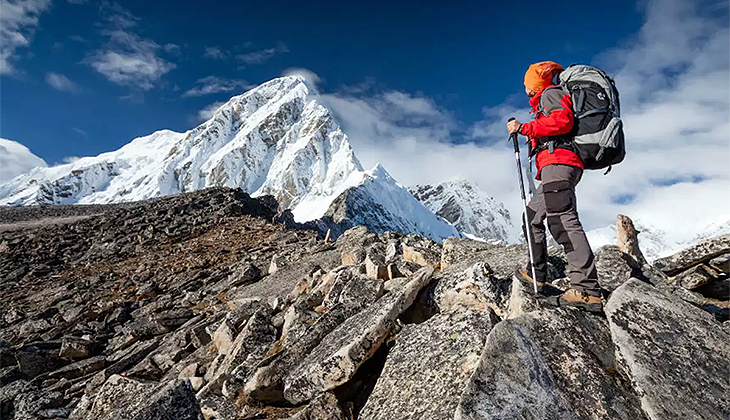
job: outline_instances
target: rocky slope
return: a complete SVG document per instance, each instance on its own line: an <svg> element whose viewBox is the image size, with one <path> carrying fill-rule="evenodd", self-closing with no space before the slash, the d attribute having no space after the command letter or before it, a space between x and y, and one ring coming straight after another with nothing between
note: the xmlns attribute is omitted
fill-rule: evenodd
<svg viewBox="0 0 730 420"><path fill-rule="evenodd" d="M500 203L467 180L460 179L452 181L446 181L434 186L430 185L418 185L408 189L412 194L429 209L439 216L447 220L459 230L475 238L506 243L518 243L521 239L512 221L509 211Z"/></svg>
<svg viewBox="0 0 730 420"><path fill-rule="evenodd" d="M552 306L510 279L510 273L527 259L523 245L499 245L452 237L440 244L418 235L374 234L362 226L349 229L333 242L293 221L270 196L252 198L240 190L208 189L199 192L122 205L0 209L0 419L322 419L617 419L726 419L730 414L730 327L728 323L730 236L712 239L652 265L640 265L613 245L597 250L600 280L607 293L605 317ZM556 290L565 282L565 260L560 253L550 255L550 276Z"/></svg>
<svg viewBox="0 0 730 420"><path fill-rule="evenodd" d="M321 218L337 199L351 206L383 209L371 220L360 215L359 221L376 231L397 230L422 234L438 241L458 234L454 227L425 208L379 166L365 173L346 137L331 114L310 92L302 77L290 76L272 80L231 99L216 110L211 119L185 133L163 130L134 140L119 150L77 160L72 163L46 168L36 168L0 186L0 205L67 204L101 204L133 201L221 186L240 188L253 196L273 195L282 209L290 209L298 222L305 222ZM348 194L362 197L361 202L353 203Z"/></svg>

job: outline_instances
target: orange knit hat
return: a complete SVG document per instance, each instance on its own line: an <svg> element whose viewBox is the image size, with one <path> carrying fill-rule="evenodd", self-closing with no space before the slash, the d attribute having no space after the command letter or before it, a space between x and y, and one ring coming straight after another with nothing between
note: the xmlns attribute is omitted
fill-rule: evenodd
<svg viewBox="0 0 730 420"><path fill-rule="evenodd" d="M537 93L541 91L546 87L551 84L556 73L563 69L562 66L554 62L549 61L545 61L530 65L524 77L524 85L531 90Z"/></svg>

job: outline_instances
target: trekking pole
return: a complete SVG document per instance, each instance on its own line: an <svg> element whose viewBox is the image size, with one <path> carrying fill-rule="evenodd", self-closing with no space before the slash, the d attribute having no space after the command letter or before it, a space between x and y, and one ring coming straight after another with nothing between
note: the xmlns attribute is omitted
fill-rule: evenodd
<svg viewBox="0 0 730 420"><path fill-rule="evenodd" d="M528 246L530 263L532 273L532 281L536 297L538 293L537 286L537 281L535 273L532 238L532 234L529 221L527 215L527 205L528 203L526 199L524 184L522 169L520 159L520 152L517 133L512 133L510 137L513 143L517 166L520 187L521 197L523 205L523 221L526 229ZM516 118L512 117L507 121L511 121Z"/></svg>

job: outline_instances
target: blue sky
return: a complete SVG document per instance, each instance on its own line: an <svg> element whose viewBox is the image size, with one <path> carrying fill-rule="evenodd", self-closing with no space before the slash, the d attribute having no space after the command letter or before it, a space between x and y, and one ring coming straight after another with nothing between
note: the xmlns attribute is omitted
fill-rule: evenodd
<svg viewBox="0 0 730 420"><path fill-rule="evenodd" d="M370 2L366 5L343 2L219 2L204 1L169 2L66 0L3 1L4 11L12 4L26 4L36 22L18 28L30 41L13 49L9 62L13 70L3 72L0 89L0 137L18 140L51 164L69 156L93 155L118 148L133 138L164 128L183 131L196 124L198 111L215 101L223 101L251 86L281 75L288 67L308 68L321 78L320 91L331 92L366 87L369 94L390 90L431 98L440 109L447 110L459 124L452 128L452 142L463 141L467 128L483 118L482 108L498 105L512 96L522 101L522 75L529 63L549 59L563 63L590 62L601 52L616 46L639 30L644 16L634 2L564 2L558 7L535 2L510 2L494 6L484 2ZM113 52L125 53L123 59L111 60ZM218 92L203 94L203 88Z"/></svg>

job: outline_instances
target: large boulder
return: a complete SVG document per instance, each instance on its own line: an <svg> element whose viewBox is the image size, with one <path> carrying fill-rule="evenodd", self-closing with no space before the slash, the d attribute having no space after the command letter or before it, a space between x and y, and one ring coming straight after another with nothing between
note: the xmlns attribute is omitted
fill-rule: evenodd
<svg viewBox="0 0 730 420"><path fill-rule="evenodd" d="M659 259L654 261L653 266L667 275L673 276L697 264L709 261L724 254L730 253L730 234L721 236L703 241L698 244L667 257Z"/></svg>
<svg viewBox="0 0 730 420"><path fill-rule="evenodd" d="M372 392L359 416L362 420L433 419L450 418L453 414L464 386L477 364L487 335L498 319L490 309L480 310L459 308L453 311L437 314L421 324L407 324L398 334L395 345L388 355L384 368Z"/></svg>
<svg viewBox="0 0 730 420"><path fill-rule="evenodd" d="M83 420L202 420L202 414L189 380L176 380L158 385L131 380L117 375L112 375L98 390L92 397L84 396L79 404L71 414L70 419Z"/></svg>
<svg viewBox="0 0 730 420"><path fill-rule="evenodd" d="M606 291L611 292L625 282L629 280L636 271L640 268L632 257L626 253L620 250L618 246L612 245L608 245L600 248L595 252L595 263L598 275L598 280L601 287Z"/></svg>
<svg viewBox="0 0 730 420"><path fill-rule="evenodd" d="M373 304L350 318L327 335L322 341L285 379L284 397L291 403L298 404L309 400L319 393L331 390L348 381L354 374L360 365L370 358L389 334L397 318L412 304L418 293L431 279L434 270L428 266L417 273L401 287L383 296Z"/></svg>
<svg viewBox="0 0 730 420"><path fill-rule="evenodd" d="M618 356L630 373L641 399L642 406L650 419L682 418L687 420L698 419L726 419L730 417L730 333L708 313L697 308L672 295L633 278L615 291L605 307Z"/></svg>
<svg viewBox="0 0 730 420"><path fill-rule="evenodd" d="M577 310L558 309L535 311L497 324L488 336L479 364L459 402L455 418L460 420L497 419L644 419L639 401L628 385L628 378L614 360L613 347L607 324L603 319Z"/></svg>

